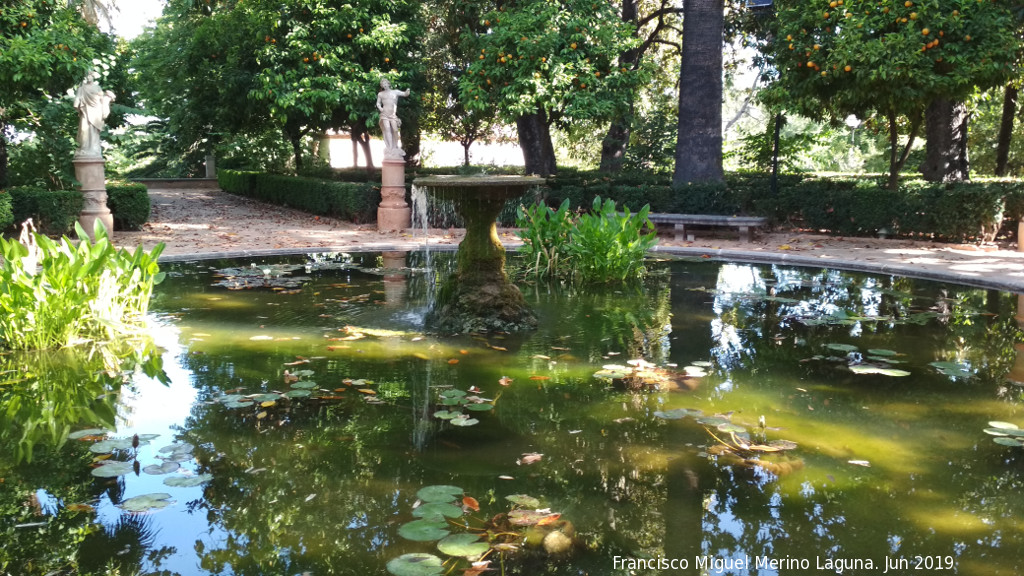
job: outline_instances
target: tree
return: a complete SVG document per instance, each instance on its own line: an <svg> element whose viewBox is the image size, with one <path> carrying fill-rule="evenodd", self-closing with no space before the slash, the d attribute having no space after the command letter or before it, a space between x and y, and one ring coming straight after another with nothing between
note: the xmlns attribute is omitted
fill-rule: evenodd
<svg viewBox="0 0 1024 576"><path fill-rule="evenodd" d="M723 86L723 62L724 6L722 0L688 0L685 6L683 29L682 60L680 70L678 133L673 181L676 184L691 182L719 182L723 180L721 103Z"/></svg>
<svg viewBox="0 0 1024 576"><path fill-rule="evenodd" d="M1005 85L1002 112L997 143L996 165L994 172L996 176L1006 176L1009 162L1009 154L1015 119L1017 112L1018 97L1019 87L1014 83Z"/></svg>
<svg viewBox="0 0 1024 576"><path fill-rule="evenodd" d="M482 31L466 26L462 39L467 53L475 54L460 81L460 95L468 109L494 112L504 121L516 123L528 174L552 175L557 171L550 131L552 126L567 126L572 123L606 121L622 111L640 75L617 63L618 56L635 43L629 25L623 22L608 3L594 0L567 0L558 4L541 0L516 0L497 4L497 9L481 14Z"/></svg>
<svg viewBox="0 0 1024 576"><path fill-rule="evenodd" d="M0 93L0 187L8 183L8 142L17 124L31 117L34 110L39 110L46 101L58 100L81 80L92 66L95 57L110 49L110 40L93 27L87 25L76 11L47 0L24 0L14 3L5 3L0 10L0 85L4 86Z"/></svg>
<svg viewBox="0 0 1024 576"><path fill-rule="evenodd" d="M875 118L888 127L890 143L889 187L894 189L910 148L923 123L927 106L940 100L958 102L977 87L989 87L1006 81L1018 44L1007 8L998 3L948 0L862 2L851 0L844 5L834 0L827 7L794 0L776 0L777 14L773 40L767 49L777 77L766 93L767 101L812 118L837 122L852 114L864 119ZM906 126L907 142L901 154L899 150L900 126Z"/></svg>

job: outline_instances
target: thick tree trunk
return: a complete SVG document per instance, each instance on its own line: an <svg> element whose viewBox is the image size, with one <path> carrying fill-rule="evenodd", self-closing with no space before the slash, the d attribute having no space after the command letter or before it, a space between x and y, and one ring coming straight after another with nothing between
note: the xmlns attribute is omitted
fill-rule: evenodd
<svg viewBox="0 0 1024 576"><path fill-rule="evenodd" d="M520 116L517 120L517 128L519 143L524 155L525 169L526 174L535 174L541 176L551 176L557 174L557 166L549 128L544 113L538 109L537 113Z"/></svg>
<svg viewBox="0 0 1024 576"><path fill-rule="evenodd" d="M723 0L687 0L685 4L679 98L678 131L673 182L679 184L690 182L719 182L723 180L721 103L723 90L723 57L724 11Z"/></svg>
<svg viewBox="0 0 1024 576"><path fill-rule="evenodd" d="M612 120L607 133L602 142L601 157L599 171L609 173L615 173L620 172L623 166L632 128L634 107L633 100L635 92L629 95L628 109L617 115ZM638 18L637 0L622 0L621 17L623 21L634 25L634 38L639 33L636 31ZM633 68L641 55L636 48L623 52L619 58L619 64L621 68Z"/></svg>
<svg viewBox="0 0 1024 576"><path fill-rule="evenodd" d="M1018 88L1011 84L1007 84L1004 92L1003 109L997 143L997 150L995 172L995 176L1006 176L1009 157L1009 152L1017 109L1018 93Z"/></svg>
<svg viewBox="0 0 1024 576"><path fill-rule="evenodd" d="M470 166L470 148L472 141L467 142L461 142L464 149L464 166Z"/></svg>
<svg viewBox="0 0 1024 576"><path fill-rule="evenodd" d="M969 165L967 145L968 125L969 114L965 104L944 99L936 99L930 103L925 113L926 123L926 159L921 171L925 180L936 182L959 182L969 180Z"/></svg>

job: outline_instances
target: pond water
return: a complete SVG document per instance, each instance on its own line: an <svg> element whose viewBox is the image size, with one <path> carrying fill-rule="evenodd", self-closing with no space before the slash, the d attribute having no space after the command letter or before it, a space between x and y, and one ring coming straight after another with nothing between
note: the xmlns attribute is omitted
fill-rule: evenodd
<svg viewBox="0 0 1024 576"><path fill-rule="evenodd" d="M495 543L520 544L523 550L488 552L492 574L696 574L881 573L1017 574L1024 573L1024 451L1009 423L1022 426L1024 355L1016 295L900 278L795 268L702 262L660 262L642 286L578 289L520 282L542 325L536 332L515 336L437 338L419 333L429 294L422 253L340 255L173 264L154 298L152 349L2 357L0 487L0 574L385 575L388 563L407 554L434 554L455 574L475 574L468 561L439 551L428 526L455 534L488 532ZM50 449L51 437L104 424L117 426ZM406 568L430 575L429 561ZM434 256L436 266L450 266L450 256ZM434 520L430 507L453 518Z"/></svg>

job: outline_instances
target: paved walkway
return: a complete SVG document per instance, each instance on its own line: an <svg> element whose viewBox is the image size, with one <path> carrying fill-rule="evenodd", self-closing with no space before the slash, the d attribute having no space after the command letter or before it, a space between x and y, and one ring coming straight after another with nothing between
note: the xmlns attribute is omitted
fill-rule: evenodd
<svg viewBox="0 0 1024 576"><path fill-rule="evenodd" d="M374 225L357 225L261 203L213 190L179 189L150 189L153 209L150 221L141 232L116 232L114 241L127 248L143 243L148 249L160 241L166 244L163 260L187 260L199 258L296 253L311 251L398 250L421 248L425 240L410 233L380 233ZM971 245L958 245L916 241L833 237L787 232L773 232L757 235L753 243L743 243L721 231L715 238L699 238L694 242L675 241L670 235L660 237L657 250L687 256L735 261L773 263L885 273L947 281L1024 293L1024 254L1010 244L981 248ZM461 230L431 230L428 239L430 246L454 248L461 238ZM500 230L500 237L507 246L517 245L518 239L512 230Z"/></svg>

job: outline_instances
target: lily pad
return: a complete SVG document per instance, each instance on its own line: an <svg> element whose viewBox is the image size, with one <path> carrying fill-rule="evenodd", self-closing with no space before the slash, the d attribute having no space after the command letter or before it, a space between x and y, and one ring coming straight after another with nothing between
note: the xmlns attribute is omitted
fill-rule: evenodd
<svg viewBox="0 0 1024 576"><path fill-rule="evenodd" d="M271 401L275 401L281 398L281 395L276 393L266 393L262 394L258 394L251 399L255 402L259 402L261 403Z"/></svg>
<svg viewBox="0 0 1024 576"><path fill-rule="evenodd" d="M689 416L696 417L701 417L703 413L700 410L680 408L664 411L656 411L652 414L656 417L669 420L681 419Z"/></svg>
<svg viewBox="0 0 1024 576"><path fill-rule="evenodd" d="M909 376L911 373L907 371L893 368L864 364L850 365L849 368L854 374L878 374L893 377L902 377Z"/></svg>
<svg viewBox="0 0 1024 576"><path fill-rule="evenodd" d="M226 408L233 409L251 407L255 404L251 401L246 401L241 400L235 401L226 402L223 404Z"/></svg>
<svg viewBox="0 0 1024 576"><path fill-rule="evenodd" d="M90 451L96 454L108 454L116 450L127 450L132 448L132 438L115 438L98 441L90 446Z"/></svg>
<svg viewBox="0 0 1024 576"><path fill-rule="evenodd" d="M409 540L421 542L439 540L449 535L446 522L442 520L430 519L419 519L407 523L401 526L398 531L400 536Z"/></svg>
<svg viewBox="0 0 1024 576"><path fill-rule="evenodd" d="M457 518L463 516L463 509L460 507L448 502L428 502L416 508L412 512L413 516L420 518L435 519L439 519L440 517Z"/></svg>
<svg viewBox="0 0 1024 576"><path fill-rule="evenodd" d="M96 436L105 435L109 431L105 429L95 428L90 428L88 429L80 430L70 433L68 436L69 439L74 440L80 439L86 436Z"/></svg>
<svg viewBox="0 0 1024 576"><path fill-rule="evenodd" d="M165 485L173 487L191 487L198 486L213 479L212 474L198 474L200 475L188 476L178 476L165 478L163 482Z"/></svg>
<svg viewBox="0 0 1024 576"><path fill-rule="evenodd" d="M455 398L462 397L466 396L467 392L457 389L448 389L441 392L440 396L448 398Z"/></svg>
<svg viewBox="0 0 1024 576"><path fill-rule="evenodd" d="M318 383L311 381L298 381L293 383L289 386L294 389L314 389L318 387Z"/></svg>
<svg viewBox="0 0 1024 576"><path fill-rule="evenodd" d="M615 370L603 369L593 374L594 377L608 379L620 379L625 378L631 374L632 374L632 370L624 367L620 370Z"/></svg>
<svg viewBox="0 0 1024 576"><path fill-rule="evenodd" d="M180 463L173 461L166 461L159 465L155 464L148 465L143 468L143 472L152 475L159 475L171 473L177 471L180 467Z"/></svg>
<svg viewBox="0 0 1024 576"><path fill-rule="evenodd" d="M537 498L523 494L512 495L506 496L506 499L514 504L527 508L531 508L535 509L540 507L541 503Z"/></svg>
<svg viewBox="0 0 1024 576"><path fill-rule="evenodd" d="M930 365L936 368L945 375L960 378L970 378L975 375L967 367L955 362L931 362Z"/></svg>
<svg viewBox="0 0 1024 576"><path fill-rule="evenodd" d="M409 553L390 560L386 566L388 571L395 576L437 576L443 574L444 570L441 559L434 555L423 553Z"/></svg>
<svg viewBox="0 0 1024 576"><path fill-rule="evenodd" d="M725 423L717 426L717 430L724 432L738 434L746 433L746 429L744 427L731 423Z"/></svg>
<svg viewBox="0 0 1024 576"><path fill-rule="evenodd" d="M707 373L704 368L695 365L691 365L683 368L685 375L691 377L703 377L707 375Z"/></svg>
<svg viewBox="0 0 1024 576"><path fill-rule="evenodd" d="M998 444L1010 447L1024 447L1024 440L1014 438L1004 437L997 437L992 440Z"/></svg>
<svg viewBox="0 0 1024 576"><path fill-rule="evenodd" d="M991 421L987 424L993 428L1003 429L1010 430L1016 430L1020 428L1017 425L1012 423L1000 421Z"/></svg>
<svg viewBox="0 0 1024 576"><path fill-rule="evenodd" d="M847 344L835 343L830 343L826 345L827 348L838 351L848 353L857 351L859 348L856 346Z"/></svg>
<svg viewBox="0 0 1024 576"><path fill-rule="evenodd" d="M457 417L450 420L450 423L455 426L465 427L472 426L479 423L479 420L473 418L463 417Z"/></svg>
<svg viewBox="0 0 1024 576"><path fill-rule="evenodd" d="M422 488L416 493L416 497L425 502L451 502L464 493L463 489L459 487L450 485L433 485Z"/></svg>
<svg viewBox="0 0 1024 576"><path fill-rule="evenodd" d="M465 406L465 409L478 412L489 411L493 409L495 405L488 403L472 403Z"/></svg>
<svg viewBox="0 0 1024 576"><path fill-rule="evenodd" d="M302 389L295 389L287 392L282 395L286 397L294 399L295 398L309 397L313 394L310 390Z"/></svg>
<svg viewBox="0 0 1024 576"><path fill-rule="evenodd" d="M117 506L129 512L144 512L164 508L170 505L173 501L170 501L171 495L166 493L152 493L126 499Z"/></svg>
<svg viewBox="0 0 1024 576"><path fill-rule="evenodd" d="M433 415L438 418L444 420L450 420L456 418L465 416L463 412L459 411L439 410L441 411L436 411Z"/></svg>
<svg viewBox="0 0 1024 576"><path fill-rule="evenodd" d="M108 462L92 470L91 475L95 477L104 478L112 478L128 474L134 471L132 462L108 461Z"/></svg>
<svg viewBox="0 0 1024 576"><path fill-rule="evenodd" d="M437 546L439 551L447 555L468 558L475 558L487 552L490 548L489 543L480 541L479 535L475 534L462 533L448 536L439 542Z"/></svg>
<svg viewBox="0 0 1024 576"><path fill-rule="evenodd" d="M868 349L867 353L876 356L887 357L900 355L895 351L886 349Z"/></svg>
<svg viewBox="0 0 1024 576"><path fill-rule="evenodd" d="M706 426L717 427L729 423L729 420L723 417L717 416L711 416L707 417L702 417L697 419L697 422Z"/></svg>
<svg viewBox="0 0 1024 576"><path fill-rule="evenodd" d="M157 451L162 454L171 453L182 453L191 452L194 448L193 444L185 443L176 443L163 447Z"/></svg>

